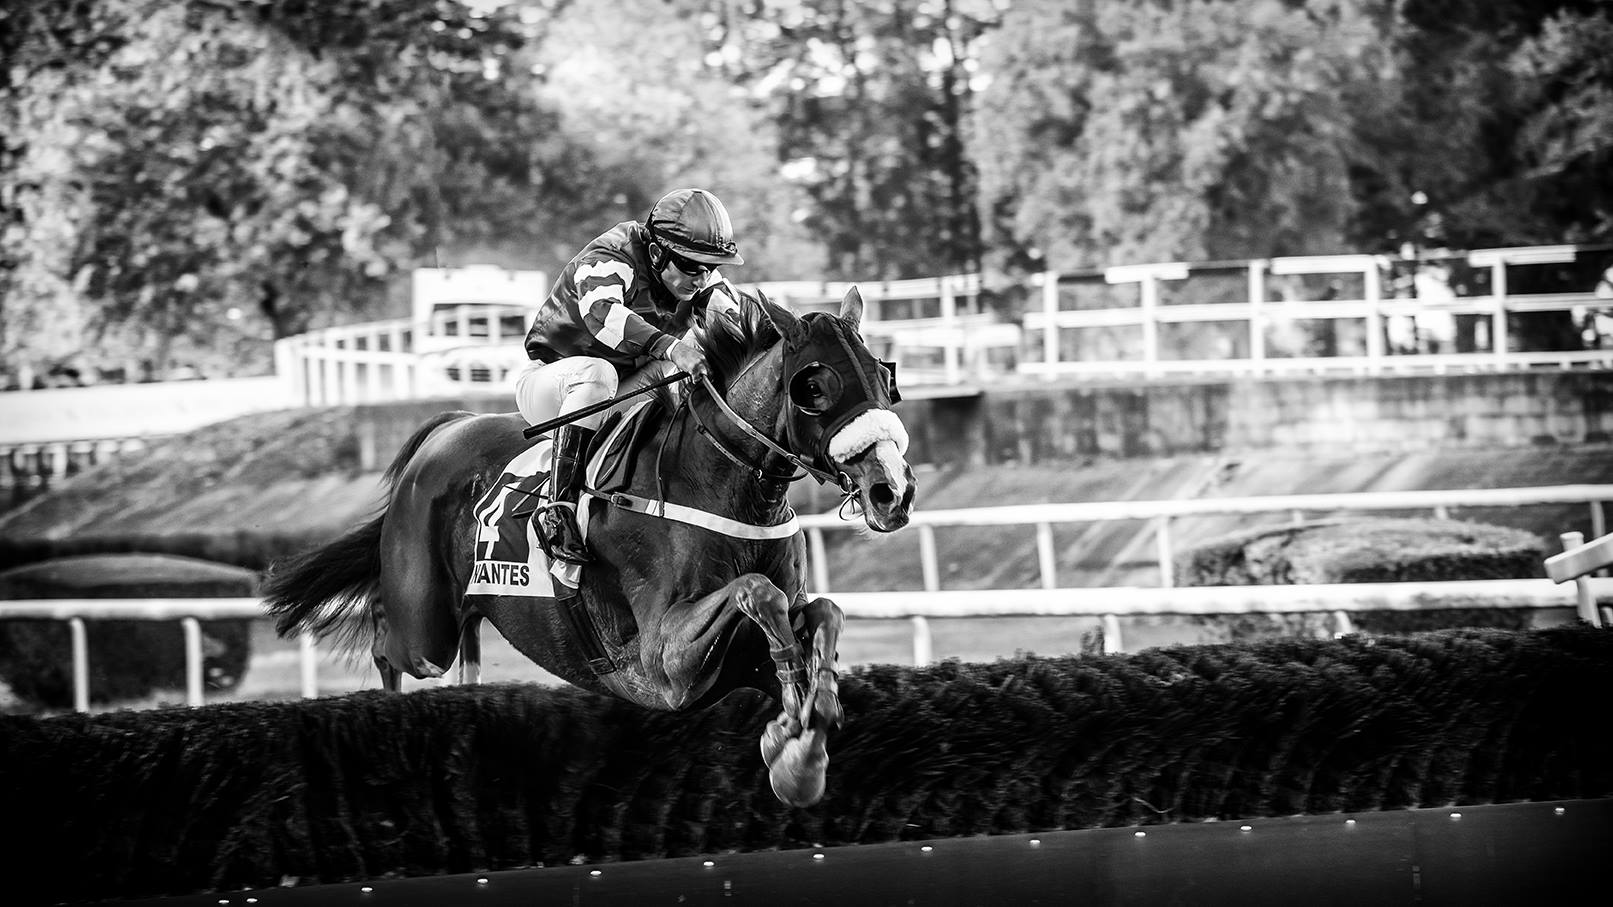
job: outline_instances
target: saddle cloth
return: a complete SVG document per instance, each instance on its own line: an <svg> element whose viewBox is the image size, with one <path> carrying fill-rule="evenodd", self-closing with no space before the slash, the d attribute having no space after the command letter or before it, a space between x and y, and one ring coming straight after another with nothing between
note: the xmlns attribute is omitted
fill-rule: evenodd
<svg viewBox="0 0 1613 907"><path fill-rule="evenodd" d="M562 562L550 563L540 544L530 514L549 500L548 482L552 467L552 442L546 436L513 458L502 470L498 480L478 500L473 510L476 521L477 537L470 580L464 596L508 596L542 598L556 598L556 583L573 591L580 582L582 566ZM625 488L630 481L633 461L655 400L646 400L606 422L589 452L584 477L587 489L602 492ZM580 497L577 511L579 531L585 540L594 496L586 492Z"/></svg>

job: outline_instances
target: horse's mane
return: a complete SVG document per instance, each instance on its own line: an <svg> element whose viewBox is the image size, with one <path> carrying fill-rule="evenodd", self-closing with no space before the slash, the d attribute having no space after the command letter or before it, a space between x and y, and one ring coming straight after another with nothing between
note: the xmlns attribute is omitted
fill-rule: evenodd
<svg viewBox="0 0 1613 907"><path fill-rule="evenodd" d="M780 340L780 335L762 307L772 304L741 292L737 319L719 316L709 318L704 332L700 334L700 342L706 357L712 380L720 391L726 391L728 384L752 358L770 348Z"/></svg>

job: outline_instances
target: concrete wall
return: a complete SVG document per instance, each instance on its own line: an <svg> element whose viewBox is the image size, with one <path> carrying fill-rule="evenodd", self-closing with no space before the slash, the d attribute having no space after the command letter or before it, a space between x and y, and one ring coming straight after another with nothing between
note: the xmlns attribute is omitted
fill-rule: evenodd
<svg viewBox="0 0 1613 907"><path fill-rule="evenodd" d="M987 387L979 393L952 397L923 395L897 405L912 438L909 460L931 464L1076 461L1096 457L1140 457L1281 447L1291 449L1419 450L1434 447L1489 447L1613 440L1613 373L1580 372L1383 378L1321 378L1153 383L1141 386L1086 386L1029 384ZM383 468L410 433L430 415L450 408L494 413L513 409L504 395L472 395L456 399L358 406L354 412L362 459L367 468Z"/></svg>
<svg viewBox="0 0 1613 907"><path fill-rule="evenodd" d="M1040 462L1105 457L1155 456L1269 448L1308 449L1411 450L1435 447L1486 447L1603 441L1613 438L1613 372L1540 373L1361 378L1294 378L1196 382L1159 382L1138 386L1022 386L987 389L977 397L915 400L898 406L914 440L910 460L935 463Z"/></svg>

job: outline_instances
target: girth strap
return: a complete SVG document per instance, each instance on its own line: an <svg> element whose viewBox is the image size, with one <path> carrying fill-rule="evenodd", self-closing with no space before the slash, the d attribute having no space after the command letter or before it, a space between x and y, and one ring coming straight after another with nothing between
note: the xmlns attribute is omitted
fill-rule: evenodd
<svg viewBox="0 0 1613 907"><path fill-rule="evenodd" d="M570 589L569 595L563 592L558 596L557 604L574 640L578 644L592 671L597 675L609 674L618 669L606 653L599 631L579 592Z"/></svg>
<svg viewBox="0 0 1613 907"><path fill-rule="evenodd" d="M621 492L598 495L602 500L622 509L697 526L735 538L750 540L774 540L791 538L800 530L799 521L793 509L786 508L789 517L781 524L767 526L746 523L696 508Z"/></svg>

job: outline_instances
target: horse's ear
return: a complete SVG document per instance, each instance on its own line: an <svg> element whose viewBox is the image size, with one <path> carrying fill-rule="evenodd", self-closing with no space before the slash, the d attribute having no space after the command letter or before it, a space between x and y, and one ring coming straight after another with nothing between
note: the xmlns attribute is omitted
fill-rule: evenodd
<svg viewBox="0 0 1613 907"><path fill-rule="evenodd" d="M801 324L800 319L787 309L771 302L759 288L757 292L762 310L789 347L798 348L805 339L805 330Z"/></svg>
<svg viewBox="0 0 1613 907"><path fill-rule="evenodd" d="M839 316L854 332L858 332L864 306L860 290L853 284L847 291L842 301Z"/></svg>

